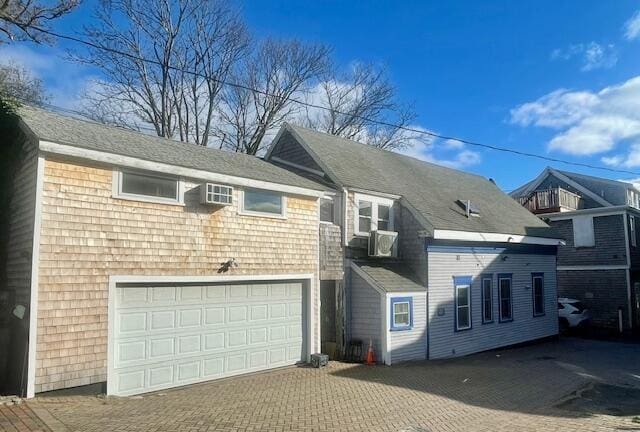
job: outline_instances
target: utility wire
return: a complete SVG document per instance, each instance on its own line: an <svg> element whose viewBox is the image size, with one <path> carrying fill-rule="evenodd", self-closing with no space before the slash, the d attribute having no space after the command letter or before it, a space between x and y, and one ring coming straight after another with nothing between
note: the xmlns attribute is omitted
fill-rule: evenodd
<svg viewBox="0 0 640 432"><path fill-rule="evenodd" d="M332 109L316 104L289 97L288 101L294 103L311 108L328 111L342 115L355 117L368 123L381 125L444 140L454 140L471 146L538 159L542 160L604 171L640 176L640 172L613 168L586 163L570 161L534 153L517 150L478 142L452 136L449 136L407 126L400 125L355 114L347 113ZM41 32L62 39L119 55L138 61L165 67L172 70L200 77L207 80L212 80L220 84L261 94L269 97L280 98L280 96L242 84L205 76L204 74L170 65L164 65L158 61L138 56L130 53L107 47L76 37L59 33L41 28L35 28Z"/></svg>

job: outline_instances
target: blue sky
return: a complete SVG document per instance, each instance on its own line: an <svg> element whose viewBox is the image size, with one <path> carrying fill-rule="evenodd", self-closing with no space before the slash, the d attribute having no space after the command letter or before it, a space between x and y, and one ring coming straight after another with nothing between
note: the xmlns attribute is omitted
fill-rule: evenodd
<svg viewBox="0 0 640 432"><path fill-rule="evenodd" d="M374 62L386 65L403 101L412 102L418 114L416 126L444 134L565 159L640 172L640 13L640 1L623 0L609 1L474 1L374 2L253 0L242 3L243 13L254 36L292 37L332 45L335 60L344 67L355 61ZM511 190L534 177L549 163L516 156L437 141L428 146L415 148L407 153L495 178L502 189ZM63 45L56 48L38 47L22 44L0 48L0 60L21 61L34 68L52 91L56 105L73 105L75 90L92 72L61 60ZM88 19L91 2L58 25L60 31L71 32ZM633 176L552 164L559 168L619 179Z"/></svg>

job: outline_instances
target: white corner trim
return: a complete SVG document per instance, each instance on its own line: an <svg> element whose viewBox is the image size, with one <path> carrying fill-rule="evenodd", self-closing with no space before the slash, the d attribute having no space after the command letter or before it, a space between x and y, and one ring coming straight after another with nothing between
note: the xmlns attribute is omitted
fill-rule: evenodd
<svg viewBox="0 0 640 432"><path fill-rule="evenodd" d="M40 154L37 161L36 190L34 216L33 237L31 267L31 275L30 296L29 319L28 352L27 393L27 398L33 398L35 395L35 389L37 337L38 295L39 287L39 274L40 242L42 211L42 201L44 176L45 158Z"/></svg>
<svg viewBox="0 0 640 432"><path fill-rule="evenodd" d="M214 283L245 281L299 280L306 281L308 293L307 310L308 321L306 327L308 343L305 348L305 360L309 363L311 353L315 347L314 328L316 321L314 316L313 299L316 275L312 273L303 273L301 274L288 274L215 276L142 276L120 275L110 276L108 283L108 317L107 362L107 395L115 395L115 384L112 379L114 375L113 370L115 351L113 344L116 301L116 289L118 284L125 283Z"/></svg>
<svg viewBox="0 0 640 432"><path fill-rule="evenodd" d="M565 244L564 240L559 239L539 237L518 235L514 234L492 233L473 232L435 229L433 239L469 241L523 244L548 245L557 246Z"/></svg>
<svg viewBox="0 0 640 432"><path fill-rule="evenodd" d="M577 265L573 266L557 266L557 271L587 271L594 270L592 271L599 270L625 270L629 269L629 265Z"/></svg>
<svg viewBox="0 0 640 432"><path fill-rule="evenodd" d="M381 339L381 348L382 352L381 355L381 359L384 364L391 366L392 362L391 356L389 350L391 343L391 333L389 328L390 318L390 298L387 296L380 296L381 300L381 307L383 308L380 315L383 319L381 325L382 336Z"/></svg>
<svg viewBox="0 0 640 432"><path fill-rule="evenodd" d="M348 217L347 206L350 205L348 191L346 188L342 188L343 196L341 204L342 218L342 228L343 246L346 247L348 246L348 236L347 231L348 225Z"/></svg>
<svg viewBox="0 0 640 432"><path fill-rule="evenodd" d="M169 174L206 181L218 182L231 185L250 187L260 189L277 191L297 195L305 196L320 197L324 195L323 191L315 190L302 187L287 185L235 176L215 173L145 160L132 157L82 148L48 141L40 140L39 145L40 150L50 153L81 158L108 164Z"/></svg>

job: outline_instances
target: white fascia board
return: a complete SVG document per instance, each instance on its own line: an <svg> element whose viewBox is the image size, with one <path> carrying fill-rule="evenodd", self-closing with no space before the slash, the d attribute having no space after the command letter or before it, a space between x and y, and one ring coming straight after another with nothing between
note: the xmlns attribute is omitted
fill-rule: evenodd
<svg viewBox="0 0 640 432"><path fill-rule="evenodd" d="M401 195L387 193L379 192L360 188L348 187L349 191L362 195L366 195L371 197L384 199L389 201L389 202L400 199Z"/></svg>
<svg viewBox="0 0 640 432"><path fill-rule="evenodd" d="M564 240L560 239L539 237L518 235L514 234L492 233L473 232L435 229L433 239L466 241L487 242L509 243L518 244L551 245L556 246L565 244Z"/></svg>
<svg viewBox="0 0 640 432"><path fill-rule="evenodd" d="M606 270L625 270L629 269L629 265L577 265L573 266L557 266L557 271L585 271Z"/></svg>
<svg viewBox="0 0 640 432"><path fill-rule="evenodd" d="M391 292L387 292L386 295L388 298L405 297L426 296L426 291L406 291L408 292L400 291L395 291Z"/></svg>
<svg viewBox="0 0 640 432"><path fill-rule="evenodd" d="M564 212L548 213L538 215L538 217L551 220L551 221L566 220L572 219L576 216L585 215L603 216L618 215L624 214L627 210L635 210L630 207L625 205L617 206L601 207L586 209L576 210Z"/></svg>
<svg viewBox="0 0 640 432"><path fill-rule="evenodd" d="M40 150L49 153L86 159L108 164L170 174L206 181L216 182L233 185L280 192L296 195L320 198L324 195L323 191L253 179L216 173L161 163L148 161L141 159L67 145L48 141L40 140L39 145Z"/></svg>

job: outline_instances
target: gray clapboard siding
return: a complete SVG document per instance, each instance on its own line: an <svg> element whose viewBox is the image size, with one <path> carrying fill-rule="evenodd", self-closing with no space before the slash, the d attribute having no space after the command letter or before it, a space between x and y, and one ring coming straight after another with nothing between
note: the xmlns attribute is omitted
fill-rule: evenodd
<svg viewBox="0 0 640 432"><path fill-rule="evenodd" d="M411 330L395 331L390 331L389 342L390 340L389 352L392 363L411 360L422 360L426 358L427 320L426 293L410 295L413 299L413 326ZM408 295L397 294L397 297L407 297ZM381 319L385 319L384 314Z"/></svg>
<svg viewBox="0 0 640 432"><path fill-rule="evenodd" d="M435 252L431 251L428 255L429 281L429 354L431 359L453 357L523 342L557 334L558 329L555 255L475 253ZM472 329L456 332L454 328L454 276L472 276L471 296L472 300ZM512 273L513 322L499 323L497 273ZM489 324L482 324L480 277L484 273L493 273L493 300L494 322ZM533 317L531 278L533 272L544 272L545 316ZM438 315L438 308L444 308L444 315ZM503 262L503 256L508 257Z"/></svg>
<svg viewBox="0 0 640 432"><path fill-rule="evenodd" d="M360 339L363 343L363 356L368 348L369 341L371 338L377 359L381 361L381 340L382 325L381 320L384 315L382 310L380 293L370 286L366 281L353 271L351 271L350 298L350 305L351 311L350 318L350 333L352 339Z"/></svg>

